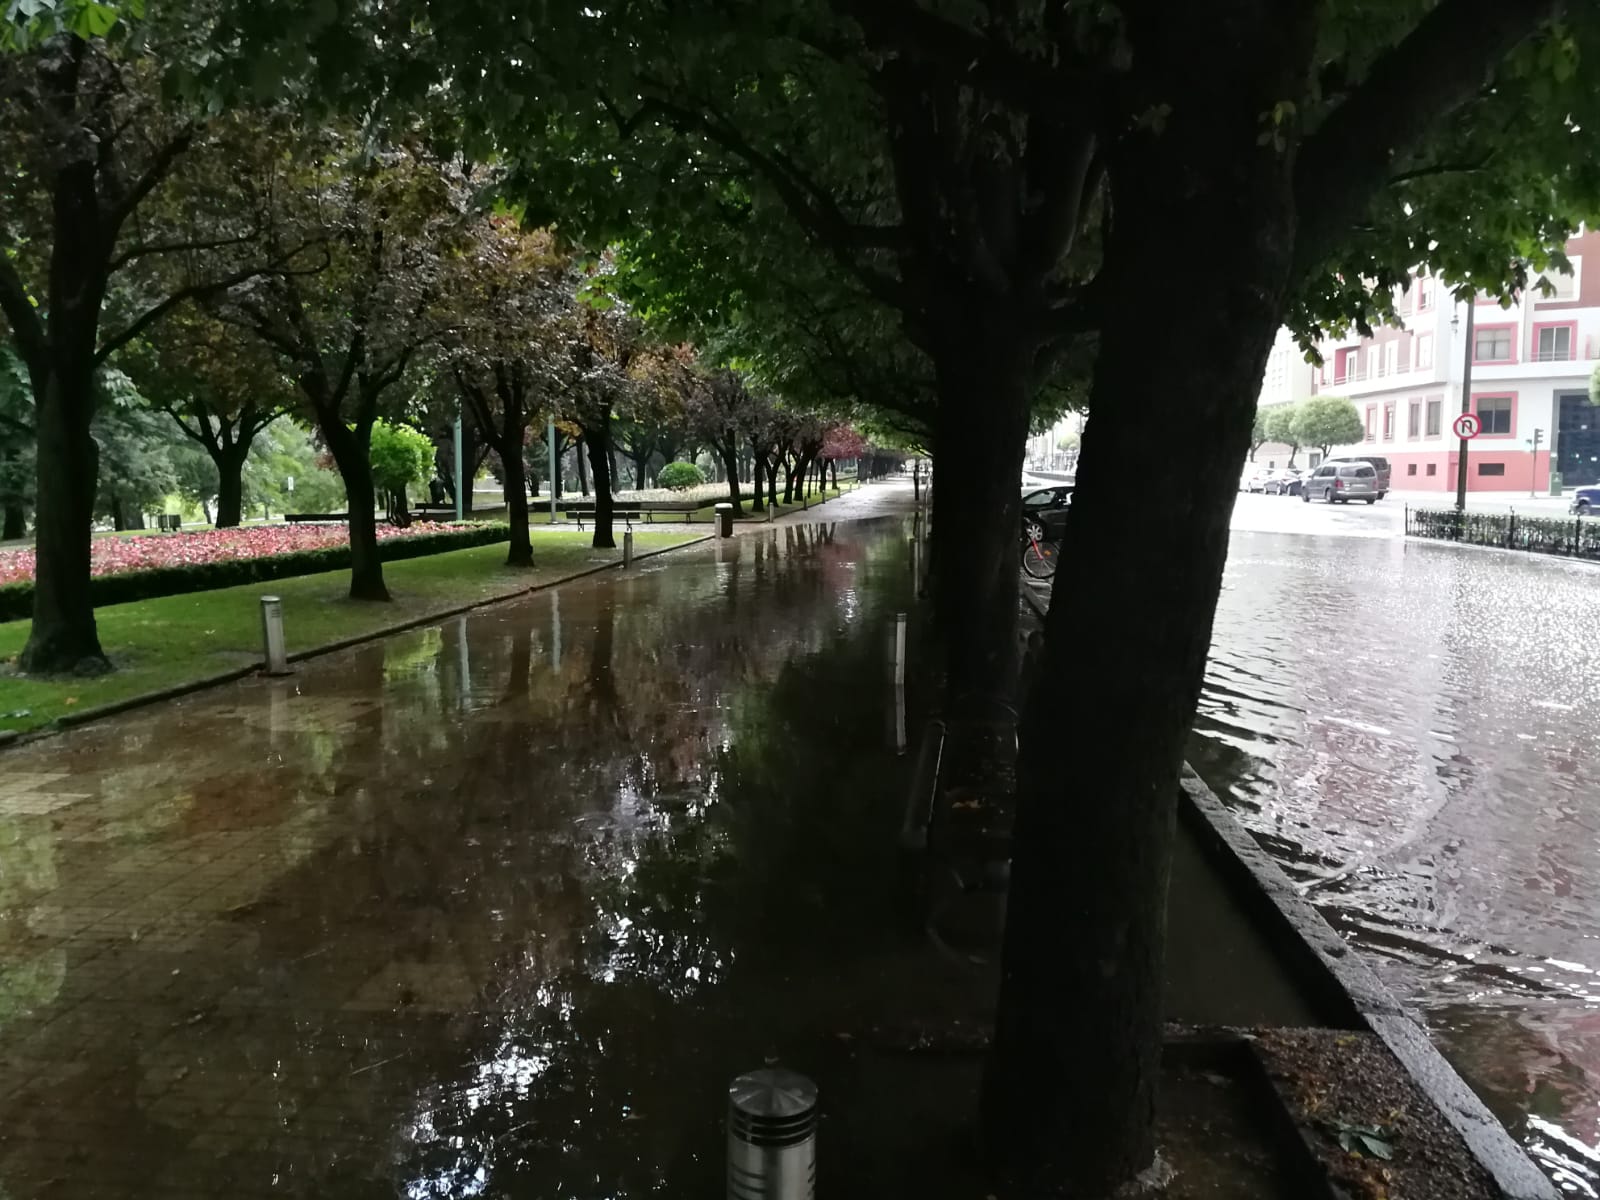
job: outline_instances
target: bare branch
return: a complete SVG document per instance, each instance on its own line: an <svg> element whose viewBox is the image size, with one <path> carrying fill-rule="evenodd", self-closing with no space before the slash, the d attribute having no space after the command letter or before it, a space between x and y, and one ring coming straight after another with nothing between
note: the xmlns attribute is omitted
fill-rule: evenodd
<svg viewBox="0 0 1600 1200"><path fill-rule="evenodd" d="M196 128L188 125L158 149L145 170L124 195L109 207L102 217L108 234L113 237L134 210L170 173L178 158L190 148L196 134Z"/></svg>
<svg viewBox="0 0 1600 1200"><path fill-rule="evenodd" d="M46 334L43 323L13 262L0 250L0 307L12 329L20 355L30 371L39 371L44 367L47 350Z"/></svg>
<svg viewBox="0 0 1600 1200"><path fill-rule="evenodd" d="M137 244L112 259L107 269L108 274L114 273L133 260L153 254L214 250L251 243L260 236L261 230L259 226L244 234L214 239L190 239L161 243Z"/></svg>

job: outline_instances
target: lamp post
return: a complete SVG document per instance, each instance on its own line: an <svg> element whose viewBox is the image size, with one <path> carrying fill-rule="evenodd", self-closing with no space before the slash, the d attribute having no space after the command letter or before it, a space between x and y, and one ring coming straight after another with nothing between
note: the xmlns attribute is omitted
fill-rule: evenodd
<svg viewBox="0 0 1600 1200"><path fill-rule="evenodd" d="M1463 358L1463 371L1460 412L1464 415L1471 411L1471 382L1474 353L1476 291L1469 293L1466 300L1465 347ZM1458 453L1456 508L1459 514L1465 512L1468 477L1468 439L1460 436ZM1458 325L1459 316L1452 316L1451 326L1454 333Z"/></svg>

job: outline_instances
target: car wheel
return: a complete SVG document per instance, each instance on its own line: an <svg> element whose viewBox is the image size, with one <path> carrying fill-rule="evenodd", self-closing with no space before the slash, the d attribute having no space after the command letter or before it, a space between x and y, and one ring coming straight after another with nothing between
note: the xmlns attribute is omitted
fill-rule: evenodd
<svg viewBox="0 0 1600 1200"><path fill-rule="evenodd" d="M1309 491L1302 489L1300 493L1300 497L1303 503L1309 503L1311 498Z"/></svg>
<svg viewBox="0 0 1600 1200"><path fill-rule="evenodd" d="M1576 512L1578 516L1585 517L1591 515L1591 505L1589 501L1580 499L1576 505Z"/></svg>
<svg viewBox="0 0 1600 1200"><path fill-rule="evenodd" d="M1324 501L1330 505L1334 503L1334 497L1331 489L1324 489L1323 496Z"/></svg>
<svg viewBox="0 0 1600 1200"><path fill-rule="evenodd" d="M1367 498L1365 502L1370 506L1374 504L1377 498Z"/></svg>
<svg viewBox="0 0 1600 1200"><path fill-rule="evenodd" d="M1376 499L1380 500L1386 498L1387 492L1385 491L1380 491L1377 496Z"/></svg>

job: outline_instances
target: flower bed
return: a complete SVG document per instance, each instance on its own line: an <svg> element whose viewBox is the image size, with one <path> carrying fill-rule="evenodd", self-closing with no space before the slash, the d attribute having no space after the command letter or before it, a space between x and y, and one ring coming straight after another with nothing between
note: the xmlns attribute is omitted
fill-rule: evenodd
<svg viewBox="0 0 1600 1200"><path fill-rule="evenodd" d="M279 527L118 539L97 539L94 545L95 560L90 585L91 602L97 607L349 568L351 558L347 530L342 526L322 525L305 527ZM463 525L419 524L404 530L380 527L379 557L386 562L506 541L509 528L503 524L472 523ZM33 598L32 551L26 553L29 574L0 585L0 621L23 619L31 613ZM103 542L118 542L107 559L100 557ZM130 548L153 557L125 556L117 552ZM195 540L212 538L202 549ZM164 561L159 546L169 544ZM268 534L266 541L251 535ZM155 546L128 546L148 542Z"/></svg>
<svg viewBox="0 0 1600 1200"><path fill-rule="evenodd" d="M91 547L91 574L98 576L128 572L279 555L348 545L348 527L342 524L257 525L253 526L160 535L94 538ZM0 552L0 585L31 581L34 575L34 551L32 547ZM404 529L381 524L377 530L379 540L454 532L469 528L458 524L420 522Z"/></svg>

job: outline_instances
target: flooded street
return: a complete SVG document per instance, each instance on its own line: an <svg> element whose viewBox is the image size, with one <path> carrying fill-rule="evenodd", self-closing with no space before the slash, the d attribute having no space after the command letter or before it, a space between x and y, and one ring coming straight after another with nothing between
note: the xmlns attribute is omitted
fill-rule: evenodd
<svg viewBox="0 0 1600 1200"><path fill-rule="evenodd" d="M1241 498L1192 760L1348 939L1362 948L1398 996L1421 1012L1439 1047L1561 1185L1582 1196L1600 1193L1600 758L1600 570L1580 564L1414 543L1385 535L1383 512L1356 517L1269 498ZM1365 522L1365 528L1306 536L1250 529L1316 519Z"/></svg>
<svg viewBox="0 0 1600 1200"><path fill-rule="evenodd" d="M903 951L888 916L904 763L885 747L883 637L910 584L902 522L784 526L681 552L307 664L289 681L250 680L7 752L0 787L0 1194L9 1197L575 1197L716 1194L723 1176L721 1120L728 1078L776 1056L827 1079L826 1053Z"/></svg>

